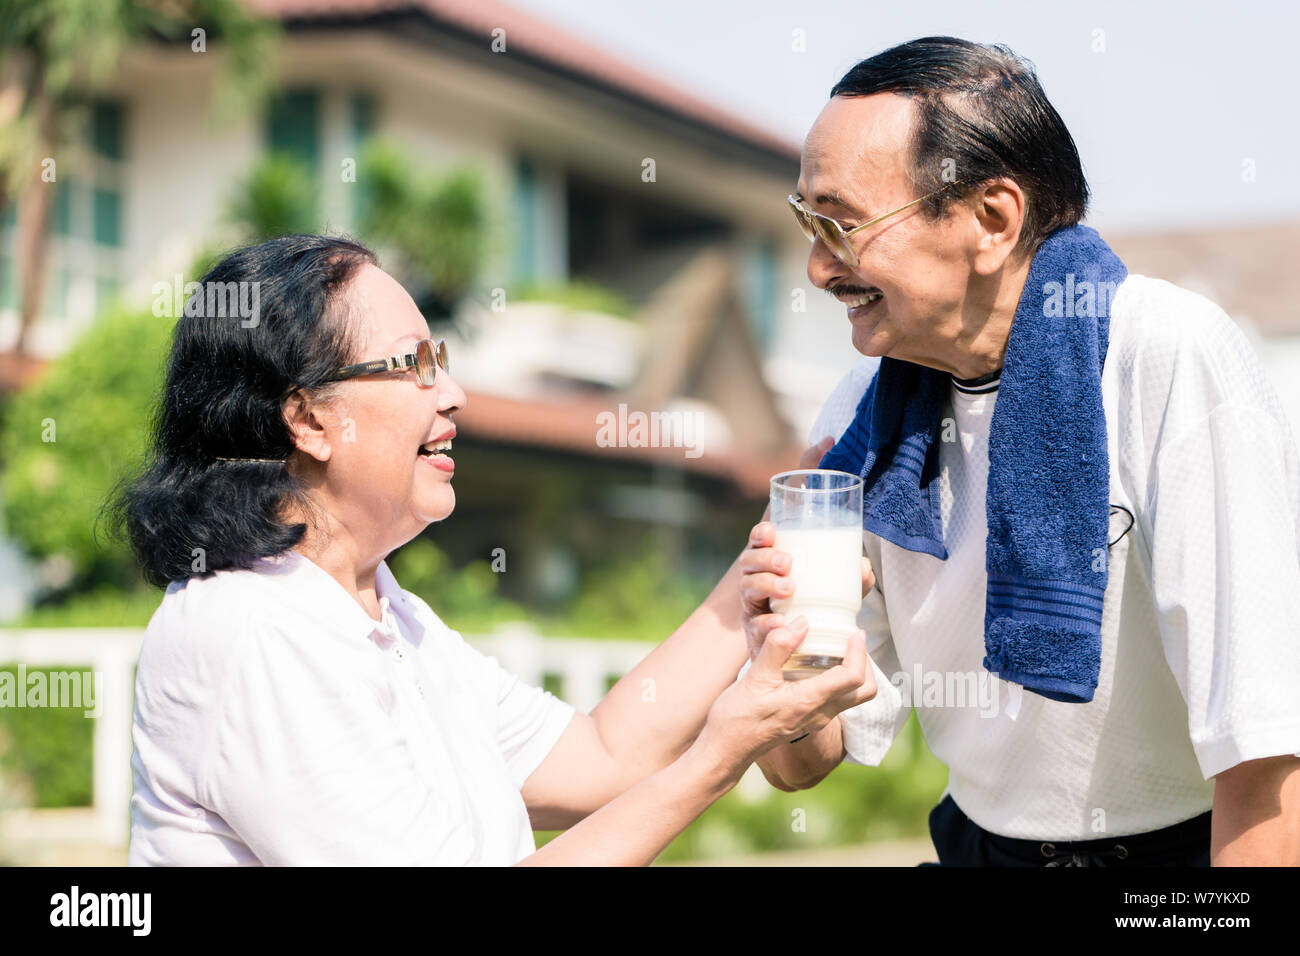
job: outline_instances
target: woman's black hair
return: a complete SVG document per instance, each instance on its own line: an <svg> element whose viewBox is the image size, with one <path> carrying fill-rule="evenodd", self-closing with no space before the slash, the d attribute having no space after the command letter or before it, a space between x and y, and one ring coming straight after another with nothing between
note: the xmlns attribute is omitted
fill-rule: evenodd
<svg viewBox="0 0 1300 956"><path fill-rule="evenodd" d="M152 451L141 473L118 494L111 506L117 530L125 532L149 582L158 586L227 569L249 568L259 559L286 552L302 539L307 525L283 523L286 503L306 504L305 492L285 463L294 447L283 413L284 401L295 388L327 399L331 372L351 362L359 345L347 305L346 286L364 264L377 262L372 250L348 238L293 234L233 251L207 272L176 325L164 386L154 421Z"/></svg>
<svg viewBox="0 0 1300 956"><path fill-rule="evenodd" d="M1006 177L1015 181L1027 195L1026 212L1019 240L1020 251L1031 252L1052 232L1082 221L1090 194L1075 143L1060 116L1047 99L1031 64L1003 45L985 45L953 37L927 37L904 43L855 64L831 90L831 96L863 96L885 92L911 97L917 104L911 171L915 186L922 195L941 189L945 182L975 181L946 191L922 204L928 216L937 220L952 200L990 179Z"/></svg>

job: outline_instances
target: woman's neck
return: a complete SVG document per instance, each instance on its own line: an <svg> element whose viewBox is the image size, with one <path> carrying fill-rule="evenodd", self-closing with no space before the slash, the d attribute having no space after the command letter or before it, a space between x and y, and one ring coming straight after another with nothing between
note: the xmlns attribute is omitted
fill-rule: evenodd
<svg viewBox="0 0 1300 956"><path fill-rule="evenodd" d="M382 619L376 588L376 572L383 555L361 553L364 549L345 527L326 512L318 517L316 522L307 521L307 531L294 550L306 557L329 574L352 596L371 618L377 621Z"/></svg>

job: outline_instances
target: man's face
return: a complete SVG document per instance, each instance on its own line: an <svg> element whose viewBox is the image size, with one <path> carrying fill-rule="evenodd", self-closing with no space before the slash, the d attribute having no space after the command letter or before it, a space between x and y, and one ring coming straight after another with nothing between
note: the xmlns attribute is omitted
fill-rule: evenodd
<svg viewBox="0 0 1300 956"><path fill-rule="evenodd" d="M972 276L971 261L979 229L972 213L960 204L937 223L926 218L918 204L848 238L860 259L854 268L836 258L820 239L813 243L807 271L811 282L846 304L854 347L864 355L885 356L952 371L972 330L964 327L963 316ZM860 97L832 97L808 133L802 155L798 192L812 209L838 221L846 230L920 198L907 175L915 105L909 99L889 93ZM863 304L863 297L879 291L877 300Z"/></svg>

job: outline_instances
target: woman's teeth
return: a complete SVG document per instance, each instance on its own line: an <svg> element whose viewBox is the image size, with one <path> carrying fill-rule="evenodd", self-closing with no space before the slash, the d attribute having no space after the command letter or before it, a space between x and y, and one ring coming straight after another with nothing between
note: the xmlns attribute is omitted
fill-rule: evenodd
<svg viewBox="0 0 1300 956"><path fill-rule="evenodd" d="M420 448L420 455L435 455L441 452L448 451L452 448L452 440L441 441L428 443Z"/></svg>

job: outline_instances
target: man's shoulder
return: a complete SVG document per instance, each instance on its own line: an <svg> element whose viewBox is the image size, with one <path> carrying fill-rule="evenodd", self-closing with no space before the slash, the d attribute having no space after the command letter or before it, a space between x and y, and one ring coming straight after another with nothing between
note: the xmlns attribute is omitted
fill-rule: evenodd
<svg viewBox="0 0 1300 956"><path fill-rule="evenodd" d="M1119 334L1146 340L1184 342L1228 332L1240 335L1240 329L1219 305L1203 295L1165 280L1132 273L1119 285L1111 305L1112 336Z"/></svg>
<svg viewBox="0 0 1300 956"><path fill-rule="evenodd" d="M1122 387L1139 397L1144 417L1171 425L1192 423L1223 404L1253 407L1281 423L1286 419L1263 363L1246 331L1215 302L1196 292L1160 279L1131 274L1119 287L1112 304L1106 371L1115 370Z"/></svg>
<svg viewBox="0 0 1300 956"><path fill-rule="evenodd" d="M1113 301L1110 319L1110 342L1118 360L1152 374L1191 374L1193 369L1200 369L1218 379L1217 386L1228 386L1230 379L1255 376L1259 371L1258 357L1246 333L1218 304L1198 293L1163 280L1140 275L1130 275L1120 286ZM1207 386L1217 385L1215 381L1206 381Z"/></svg>
<svg viewBox="0 0 1300 956"><path fill-rule="evenodd" d="M1214 360L1255 362L1255 352L1246 333L1216 302L1199 293L1161 279L1140 275L1130 275L1120 285L1111 304L1110 339L1121 351L1127 350L1134 359L1167 357L1173 355L1196 360Z"/></svg>

